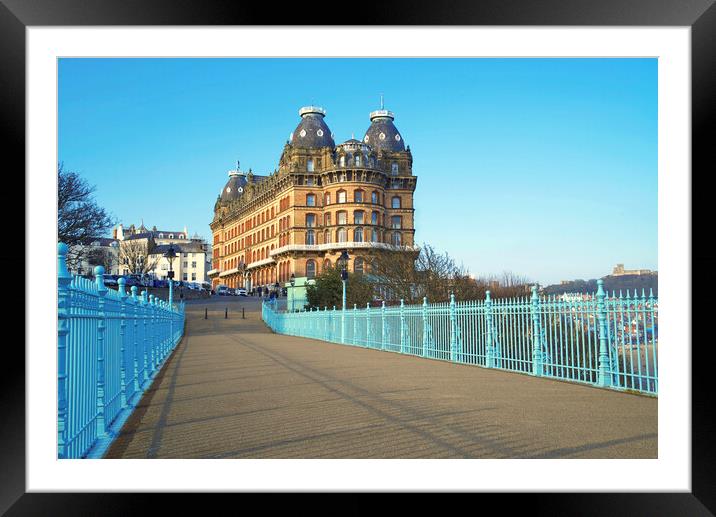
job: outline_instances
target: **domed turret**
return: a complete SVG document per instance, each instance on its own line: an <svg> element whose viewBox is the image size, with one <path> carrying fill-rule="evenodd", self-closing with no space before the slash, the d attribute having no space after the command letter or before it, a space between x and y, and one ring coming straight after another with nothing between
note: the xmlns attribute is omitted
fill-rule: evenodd
<svg viewBox="0 0 716 517"><path fill-rule="evenodd" d="M395 117L392 112L383 108L381 100L381 108L370 113L371 126L367 130L363 141L377 151L381 151L395 152L404 151L405 147L403 139L393 122Z"/></svg>
<svg viewBox="0 0 716 517"><path fill-rule="evenodd" d="M238 169L236 170L232 170L228 172L229 178L221 193L220 198L221 202L229 202L238 199L243 194L244 188L247 183L246 174Z"/></svg>
<svg viewBox="0 0 716 517"><path fill-rule="evenodd" d="M299 114L302 120L290 136L290 144L297 147L306 148L317 148L328 147L333 148L335 145L331 132L324 120L326 113L325 109L317 106L308 106L300 109Z"/></svg>

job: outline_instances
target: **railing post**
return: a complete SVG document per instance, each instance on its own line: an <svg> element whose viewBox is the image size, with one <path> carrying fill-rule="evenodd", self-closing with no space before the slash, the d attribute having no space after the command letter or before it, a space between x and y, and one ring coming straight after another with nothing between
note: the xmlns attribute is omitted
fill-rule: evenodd
<svg viewBox="0 0 716 517"><path fill-rule="evenodd" d="M489 290L486 291L485 306L485 317L486 339L486 368L495 368L495 359L494 340L492 324L492 303Z"/></svg>
<svg viewBox="0 0 716 517"><path fill-rule="evenodd" d="M541 312L540 307L540 301L537 290L537 286L531 286L531 306L533 343L532 358L533 375L542 377L544 364L542 334L540 316Z"/></svg>
<svg viewBox="0 0 716 517"><path fill-rule="evenodd" d="M400 352L401 354L405 353L405 342L406 330L405 326L404 305L404 301L402 298L400 301Z"/></svg>
<svg viewBox="0 0 716 517"><path fill-rule="evenodd" d="M423 298L422 312L423 328L422 351L422 357L427 357L428 353L429 339L428 311L428 304L427 297Z"/></svg>
<svg viewBox="0 0 716 517"><path fill-rule="evenodd" d="M126 288L126 280L123 276L118 279L118 290L120 297L120 404L122 409L127 408L126 381L126 371L127 367L126 362L125 347L126 333L125 335L126 321L126 301L127 297Z"/></svg>
<svg viewBox="0 0 716 517"><path fill-rule="evenodd" d="M67 457L68 438L67 434L68 406L67 361L67 337L69 333L69 326L70 310L69 301L70 295L69 286L72 281L72 276L67 269L66 263L67 245L59 242L58 248L58 447L57 451L59 460Z"/></svg>
<svg viewBox="0 0 716 517"><path fill-rule="evenodd" d="M382 301L381 310L381 350L385 350L387 338L386 325L386 320L385 313L386 315L385 301Z"/></svg>
<svg viewBox="0 0 716 517"><path fill-rule="evenodd" d="M97 342L97 374L96 397L97 412L96 423L97 437L100 438L106 436L105 408L105 370L104 357L105 353L104 348L105 344L104 334L106 329L104 308L107 291L103 281L104 267L97 265L94 269L95 279L98 292L98 305L97 328L98 333Z"/></svg>
<svg viewBox="0 0 716 517"><path fill-rule="evenodd" d="M449 308L450 330L450 361L457 362L457 337L456 333L457 329L456 312L456 307L455 302L454 293L451 293L450 298Z"/></svg>
<svg viewBox="0 0 716 517"><path fill-rule="evenodd" d="M138 330L139 308L139 301L137 297L137 293L138 289L137 286L131 286L131 297L133 304L133 311L134 315L133 320L133 326L134 330L133 335L134 338L133 343L133 359L134 393L138 393L140 389L139 379L138 358Z"/></svg>
<svg viewBox="0 0 716 517"><path fill-rule="evenodd" d="M156 354L155 343L156 339L155 310L155 295L151 294L149 296L148 311L148 315L150 327L150 335L149 340L150 352L149 357L151 369L152 373L156 370Z"/></svg>
<svg viewBox="0 0 716 517"><path fill-rule="evenodd" d="M371 347L370 332L370 302L366 302L366 345L364 345L368 348L373 348Z"/></svg>
<svg viewBox="0 0 716 517"><path fill-rule="evenodd" d="M143 362L144 366L143 371L143 379L146 383L150 377L149 366L150 365L149 358L149 353L147 349L150 342L149 331L149 311L148 292L144 289L142 292L142 312L141 310L144 330L142 342L143 356Z"/></svg>
<svg viewBox="0 0 716 517"><path fill-rule="evenodd" d="M353 313L353 333L352 344L355 345L357 344L356 339L357 341L357 304L354 304Z"/></svg>
<svg viewBox="0 0 716 517"><path fill-rule="evenodd" d="M607 318L605 300L605 294L603 288L603 279L597 280L598 289L596 295L597 301L597 317L599 332L599 363L598 384L602 387L607 387L611 386L611 377L610 373L611 369L610 360L608 349L608 341L606 320Z"/></svg>

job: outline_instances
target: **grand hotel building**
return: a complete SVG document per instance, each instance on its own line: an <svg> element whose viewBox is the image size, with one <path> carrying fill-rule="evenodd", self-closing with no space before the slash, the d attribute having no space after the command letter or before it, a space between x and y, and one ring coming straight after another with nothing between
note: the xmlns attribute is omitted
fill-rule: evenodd
<svg viewBox="0 0 716 517"><path fill-rule="evenodd" d="M370 126L361 141L352 138L338 145L325 121L326 111L320 107L309 106L299 109L301 119L283 149L277 169L269 175L258 175L238 170L232 171L214 206L214 218L210 225L213 235L213 264L208 274L214 287L221 284L231 287L272 287L277 281L283 286L292 276L313 278L326 266L334 265L344 249L350 254L349 270L359 273L368 272L370 252L378 248L415 254L413 196L417 179L412 173L412 154L394 123L394 114L382 108L370 113Z"/></svg>

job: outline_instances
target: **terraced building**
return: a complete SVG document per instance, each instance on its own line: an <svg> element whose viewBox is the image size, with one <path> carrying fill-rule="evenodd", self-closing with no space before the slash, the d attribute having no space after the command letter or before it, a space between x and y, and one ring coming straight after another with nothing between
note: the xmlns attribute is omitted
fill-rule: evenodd
<svg viewBox="0 0 716 517"><path fill-rule="evenodd" d="M344 249L350 254L349 271L368 273L370 253L379 248L415 254L413 196L417 179L412 170L413 158L394 122L395 114L382 108L370 113L370 125L361 141L353 138L337 145L325 120L326 112L322 107L308 106L298 110L301 119L285 144L276 171L267 175L258 175L233 169L214 206L214 218L210 225L213 235L213 265L208 273L214 286L221 284L244 288L273 287L277 282L284 286L291 276L312 278L327 266L334 264Z"/></svg>

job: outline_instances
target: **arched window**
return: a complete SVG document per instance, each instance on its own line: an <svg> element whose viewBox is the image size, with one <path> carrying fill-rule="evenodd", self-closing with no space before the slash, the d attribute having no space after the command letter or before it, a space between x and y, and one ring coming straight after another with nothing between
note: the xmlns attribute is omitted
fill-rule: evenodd
<svg viewBox="0 0 716 517"><path fill-rule="evenodd" d="M329 213L325 213L324 216L324 226L330 226L331 224L331 214Z"/></svg>
<svg viewBox="0 0 716 517"><path fill-rule="evenodd" d="M306 215L306 227L311 228L315 227L316 225L316 215L311 213L307 214Z"/></svg>
<svg viewBox="0 0 716 517"><path fill-rule="evenodd" d="M393 196L391 202L391 207L395 209L396 208L401 208L401 198L398 196Z"/></svg>
<svg viewBox="0 0 716 517"><path fill-rule="evenodd" d="M354 211L354 224L364 224L364 212L361 210L358 210Z"/></svg>
<svg viewBox="0 0 716 517"><path fill-rule="evenodd" d="M325 230L324 235L324 243L331 243L331 234L330 230Z"/></svg>
<svg viewBox="0 0 716 517"><path fill-rule="evenodd" d="M371 202L374 204L378 204L378 193L377 191L373 191L371 194Z"/></svg>
<svg viewBox="0 0 716 517"><path fill-rule="evenodd" d="M316 262L313 260L308 260L306 263L306 277L310 279L311 278L315 278L316 274Z"/></svg>
<svg viewBox="0 0 716 517"><path fill-rule="evenodd" d="M316 206L316 199L314 194L307 194L306 199L306 205L309 206Z"/></svg>
<svg viewBox="0 0 716 517"><path fill-rule="evenodd" d="M364 262L363 258L357 256L354 260L354 272L358 274L363 274L364 270Z"/></svg>
<svg viewBox="0 0 716 517"><path fill-rule="evenodd" d="M371 241L374 242L379 242L378 231L375 227L371 231Z"/></svg>
<svg viewBox="0 0 716 517"><path fill-rule="evenodd" d="M392 244L396 246L400 246L402 241L401 240L401 234L398 232L393 232L392 237Z"/></svg>
<svg viewBox="0 0 716 517"><path fill-rule="evenodd" d="M363 242L363 229L361 228L356 228L354 231L354 242Z"/></svg>
<svg viewBox="0 0 716 517"><path fill-rule="evenodd" d="M313 230L307 230L306 235L305 243L308 245L314 245L315 243L315 231Z"/></svg>
<svg viewBox="0 0 716 517"><path fill-rule="evenodd" d="M331 197L330 193L326 193L324 196L324 205L330 205L331 201Z"/></svg>
<svg viewBox="0 0 716 517"><path fill-rule="evenodd" d="M309 158L307 161L307 171L311 172L314 171L314 160Z"/></svg>
<svg viewBox="0 0 716 517"><path fill-rule="evenodd" d="M401 229L402 227L402 217L400 216L392 216L391 219L391 228L394 229Z"/></svg>
<svg viewBox="0 0 716 517"><path fill-rule="evenodd" d="M339 211L338 213L337 211L337 224L342 225L348 224L347 223L347 212L343 211Z"/></svg>
<svg viewBox="0 0 716 517"><path fill-rule="evenodd" d="M347 232L345 228L339 228L337 231L337 242L341 243L343 242L347 242Z"/></svg>
<svg viewBox="0 0 716 517"><path fill-rule="evenodd" d="M340 203L345 203L346 201L346 191L344 190L339 190L337 193L337 202Z"/></svg>
<svg viewBox="0 0 716 517"><path fill-rule="evenodd" d="M344 167L345 165L345 155L344 157L343 155L339 157L339 165L340 167Z"/></svg>
<svg viewBox="0 0 716 517"><path fill-rule="evenodd" d="M358 203L362 203L364 200L363 194L364 194L363 190L355 190L354 193L354 202Z"/></svg>
<svg viewBox="0 0 716 517"><path fill-rule="evenodd" d="M378 220L379 214L377 211L373 211L371 214L371 224L376 225L378 224Z"/></svg>
<svg viewBox="0 0 716 517"><path fill-rule="evenodd" d="M358 154L356 154L355 157L355 165L356 167L360 167L361 165L361 156Z"/></svg>
<svg viewBox="0 0 716 517"><path fill-rule="evenodd" d="M393 162L391 165L391 174L394 176L398 175L399 169L398 164L397 162Z"/></svg>

